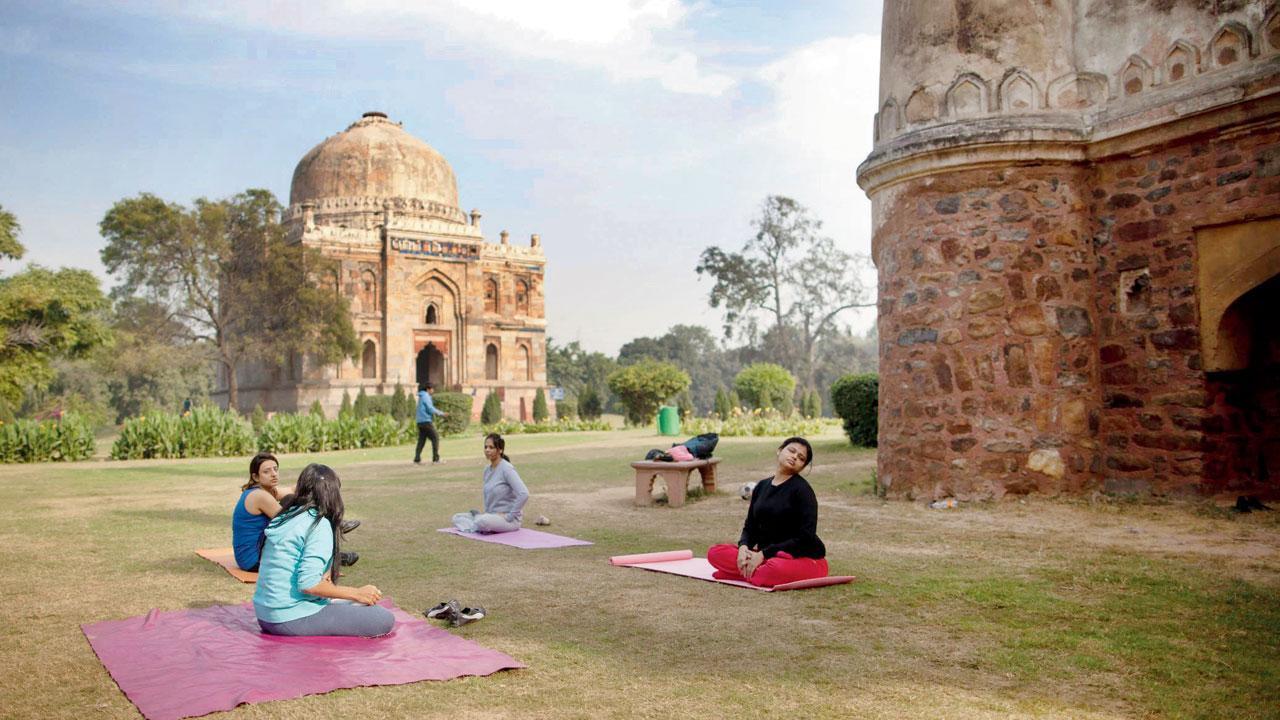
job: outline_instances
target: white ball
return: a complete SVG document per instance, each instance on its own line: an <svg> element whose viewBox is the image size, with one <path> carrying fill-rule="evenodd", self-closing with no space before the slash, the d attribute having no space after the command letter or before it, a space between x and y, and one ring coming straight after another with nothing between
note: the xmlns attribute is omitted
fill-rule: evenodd
<svg viewBox="0 0 1280 720"><path fill-rule="evenodd" d="M749 482L742 485L739 492L740 496L743 500L750 500L756 484L755 482Z"/></svg>

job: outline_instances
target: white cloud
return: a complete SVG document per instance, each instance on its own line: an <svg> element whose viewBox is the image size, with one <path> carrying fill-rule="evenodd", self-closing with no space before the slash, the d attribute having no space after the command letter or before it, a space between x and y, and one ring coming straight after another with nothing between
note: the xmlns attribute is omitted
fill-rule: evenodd
<svg viewBox="0 0 1280 720"><path fill-rule="evenodd" d="M286 0L266 4L255 0L236 0L208 5L132 0L123 6L150 14L174 14L202 20L304 35L422 42L432 53L446 48L451 54L497 54L510 57L554 61L603 72L616 81L655 80L671 92L719 96L736 83L729 74L708 69L697 55L682 46L683 24L692 11L679 0L545 0L538 2L503 0Z"/></svg>

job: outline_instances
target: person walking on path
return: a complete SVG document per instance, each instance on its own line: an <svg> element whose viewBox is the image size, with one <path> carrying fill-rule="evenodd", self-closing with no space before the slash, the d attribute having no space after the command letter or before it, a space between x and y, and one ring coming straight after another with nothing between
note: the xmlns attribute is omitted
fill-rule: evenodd
<svg viewBox="0 0 1280 720"><path fill-rule="evenodd" d="M439 448L439 437L434 425L434 418L439 417L447 417L447 413L441 411L436 408L432 400L434 385L429 382L419 385L416 419L418 430L418 438L413 463L421 463L421 455L426 439L430 438L432 446L432 463L440 463Z"/></svg>

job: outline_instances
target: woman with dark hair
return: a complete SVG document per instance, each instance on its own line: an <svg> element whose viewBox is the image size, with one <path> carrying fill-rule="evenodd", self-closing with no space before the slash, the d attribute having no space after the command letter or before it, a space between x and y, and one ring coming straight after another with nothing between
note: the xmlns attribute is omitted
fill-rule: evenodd
<svg viewBox="0 0 1280 720"><path fill-rule="evenodd" d="M249 481L240 488L242 492L235 505L232 518L232 536L234 555L237 565L240 569L253 572L258 570L264 531L268 524L280 511L281 505L293 489L279 486L279 464L277 458L269 452L260 452L251 459L249 470ZM342 565L353 565L358 559L358 553L348 552L341 556ZM341 529L344 534L361 525L358 519L343 522Z"/></svg>
<svg viewBox="0 0 1280 720"><path fill-rule="evenodd" d="M235 505L232 518L232 537L235 560L241 570L256 571L259 564L262 534L270 520L278 514L281 502L292 490L279 487L279 465L275 455L265 452L260 452L252 458L249 468L249 481L240 488L242 492Z"/></svg>
<svg viewBox="0 0 1280 720"><path fill-rule="evenodd" d="M253 604L259 624L266 634L291 636L311 636L328 635L374 637L390 633L395 619L389 611L376 605L383 595L376 586L349 587L336 584L340 575L336 561L340 550L340 530L344 508L338 475L328 466L312 463L300 475L293 495L286 497L279 514L267 525Z"/></svg>
<svg viewBox="0 0 1280 720"><path fill-rule="evenodd" d="M783 441L777 452L777 470L773 476L757 483L752 494L747 516L737 545L720 544L709 547L707 559L716 570L714 578L745 581L757 586L767 587L800 580L824 577L828 575L825 547L816 532L818 507L815 493L805 478L798 474L813 461L812 446L803 437L791 437Z"/></svg>
<svg viewBox="0 0 1280 720"><path fill-rule="evenodd" d="M527 488L505 453L505 441L497 432L485 436L483 451L488 464L483 473L483 495L484 509L483 513L473 510L453 515L453 525L463 532L496 533L516 531L521 528L523 508L529 497Z"/></svg>

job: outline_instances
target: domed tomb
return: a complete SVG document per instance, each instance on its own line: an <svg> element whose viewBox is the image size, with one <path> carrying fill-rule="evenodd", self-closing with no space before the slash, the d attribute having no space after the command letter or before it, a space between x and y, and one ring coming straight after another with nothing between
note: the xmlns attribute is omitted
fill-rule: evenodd
<svg viewBox="0 0 1280 720"><path fill-rule="evenodd" d="M400 212L416 210L458 222L466 222L459 207L456 179L452 168L441 154L425 142L407 132L381 112L367 112L344 131L328 138L310 150L296 165L291 184L290 206L311 202L322 208L338 205L362 206L379 211L384 201L391 201Z"/></svg>

